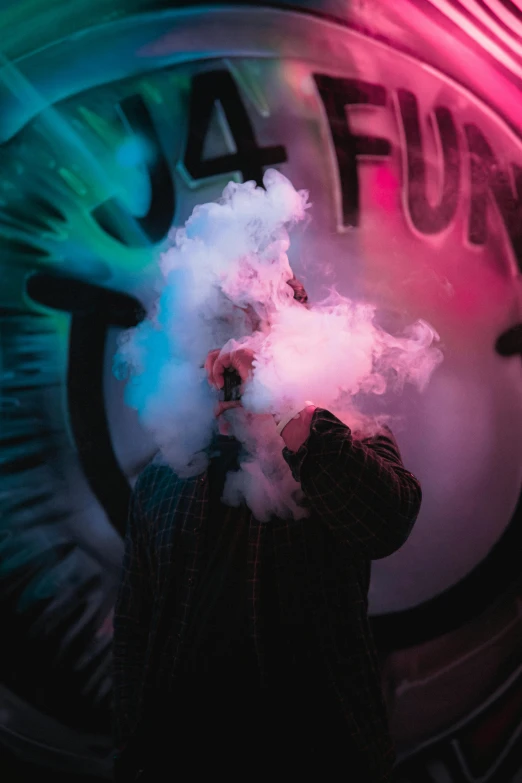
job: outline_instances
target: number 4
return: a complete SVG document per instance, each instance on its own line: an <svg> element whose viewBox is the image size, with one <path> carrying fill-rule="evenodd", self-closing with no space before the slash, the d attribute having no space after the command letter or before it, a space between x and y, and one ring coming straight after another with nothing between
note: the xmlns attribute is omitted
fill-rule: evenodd
<svg viewBox="0 0 522 783"><path fill-rule="evenodd" d="M240 172L244 181L255 180L261 187L264 167L276 165L287 161L286 151L283 145L260 147L257 143L252 125L233 77L227 70L217 70L196 75L193 79L190 101L188 138L183 162L186 170L195 181L201 179L227 173ZM209 159L203 159L204 147L216 102L220 104L229 127L237 152Z"/></svg>

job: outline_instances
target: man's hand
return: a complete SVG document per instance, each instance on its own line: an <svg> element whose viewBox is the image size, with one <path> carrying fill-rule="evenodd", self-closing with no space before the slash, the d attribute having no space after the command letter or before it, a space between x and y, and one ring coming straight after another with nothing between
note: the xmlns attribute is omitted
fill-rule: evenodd
<svg viewBox="0 0 522 783"><path fill-rule="evenodd" d="M223 353L219 350L210 351L208 355L204 366L208 376L209 383L217 389L224 388L224 371L228 368L236 370L242 380L241 391L243 390L243 384L252 376L255 353L249 348L241 347L229 352ZM311 422L316 405L309 405L301 411L298 418L293 419L286 425L281 434L286 445L292 451L297 451L310 434ZM241 406L241 401L219 401L216 410L216 416L218 420L225 410ZM221 420L219 424L219 432L225 435L229 434L229 427L227 423Z"/></svg>
<svg viewBox="0 0 522 783"><path fill-rule="evenodd" d="M236 370L242 381L241 391L244 383L251 377L253 369L254 353L250 348L240 347L229 352L223 353L219 350L214 350L210 351L204 365L208 377L209 383L217 389L223 388L224 384L224 371L229 368ZM219 418L224 411L241 406L241 401L220 401L216 409L216 416ZM226 434L227 427L220 424L220 433Z"/></svg>

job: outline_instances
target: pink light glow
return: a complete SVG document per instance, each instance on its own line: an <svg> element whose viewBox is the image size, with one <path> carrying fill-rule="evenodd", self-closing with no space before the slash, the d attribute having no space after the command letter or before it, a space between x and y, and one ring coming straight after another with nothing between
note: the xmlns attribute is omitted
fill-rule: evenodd
<svg viewBox="0 0 522 783"><path fill-rule="evenodd" d="M375 170L372 186L372 201L380 206L383 210L389 214L395 213L397 208L400 186L399 180L395 173L388 167L381 166Z"/></svg>
<svg viewBox="0 0 522 783"><path fill-rule="evenodd" d="M451 20L474 40L519 78L522 78L522 67L508 54L497 44L468 19L465 15L461 13L449 3L442 0L431 0L432 4L442 13Z"/></svg>
<svg viewBox="0 0 522 783"><path fill-rule="evenodd" d="M461 0L463 6L467 8L470 12L475 14L476 18L491 30L497 37L517 54L522 56L522 44L507 33L503 27L499 24L473 0Z"/></svg>
<svg viewBox="0 0 522 783"><path fill-rule="evenodd" d="M486 5L490 8L492 13L496 15L505 25L512 28L513 32L517 34L519 38L522 38L522 25L514 14L510 13L502 4L499 0L483 0L485 5ZM520 7L522 8L522 2Z"/></svg>

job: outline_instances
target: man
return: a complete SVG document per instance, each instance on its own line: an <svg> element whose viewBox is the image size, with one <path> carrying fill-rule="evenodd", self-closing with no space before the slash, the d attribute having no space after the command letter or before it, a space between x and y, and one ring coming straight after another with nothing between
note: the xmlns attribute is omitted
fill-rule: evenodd
<svg viewBox="0 0 522 783"><path fill-rule="evenodd" d="M124 567L114 618L114 707L117 781L159 781L217 773L237 782L284 775L330 781L340 778L355 783L375 783L389 780L395 757L388 726L376 653L367 613L371 560L389 556L406 541L418 514L422 495L417 479L405 469L391 432L360 440L333 414L310 403L281 430L281 449L295 479L300 483L311 514L305 519L258 522L246 506L231 509L220 502L226 472L237 468L238 443L220 434L216 443L220 453L203 475L182 481L166 466L151 464L140 474L133 492L125 544ZM213 350L205 363L210 383L221 389L226 367L235 368L244 383L252 371L253 353L243 348L224 356ZM238 402L219 404L218 416ZM306 303L304 291L293 285L296 297Z"/></svg>

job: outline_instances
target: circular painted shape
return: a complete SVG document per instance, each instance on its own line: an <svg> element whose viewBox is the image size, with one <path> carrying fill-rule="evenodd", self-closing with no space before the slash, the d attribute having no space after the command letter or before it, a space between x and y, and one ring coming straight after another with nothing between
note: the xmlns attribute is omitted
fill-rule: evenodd
<svg viewBox="0 0 522 783"><path fill-rule="evenodd" d="M75 698L89 702L77 736L95 735L108 698L109 615L116 589L129 487L155 449L123 402L123 389L110 370L118 333L141 318L154 293L155 261L171 225L182 225L196 204L216 199L229 179L260 179L267 166L279 168L296 187L310 190L311 221L294 239L289 259L314 301L335 284L343 294L373 301L390 330L423 317L439 331L445 358L424 394L409 392L380 401L378 408L396 414L394 429L407 467L422 480L423 508L409 541L393 557L374 562L369 605L391 647L420 640L426 630L411 624L397 637L401 618L421 617L434 602L460 597L431 634L444 633L483 606L484 597L472 589L477 569L490 562L489 601L517 577L508 555L518 540L522 419L520 358L497 351L497 339L520 322L518 274L522 248L517 206L522 193L522 147L519 139L494 113L463 88L425 65L348 29L301 14L255 8L233 10L174 11L123 20L82 33L24 58L6 71L0 89L0 226L2 290L0 294L0 406L5 422L1 434L0 513L7 522L0 545L5 579L33 567L23 592L5 604L19 619L21 640L28 631L45 638L50 661L56 653L50 630L54 619L79 614L65 647L83 638L82 667L71 677L70 692L51 706L49 689L41 688L38 708L67 724ZM13 641L11 690L29 699L30 688L16 672L17 639ZM90 738L101 759L106 745Z"/></svg>

